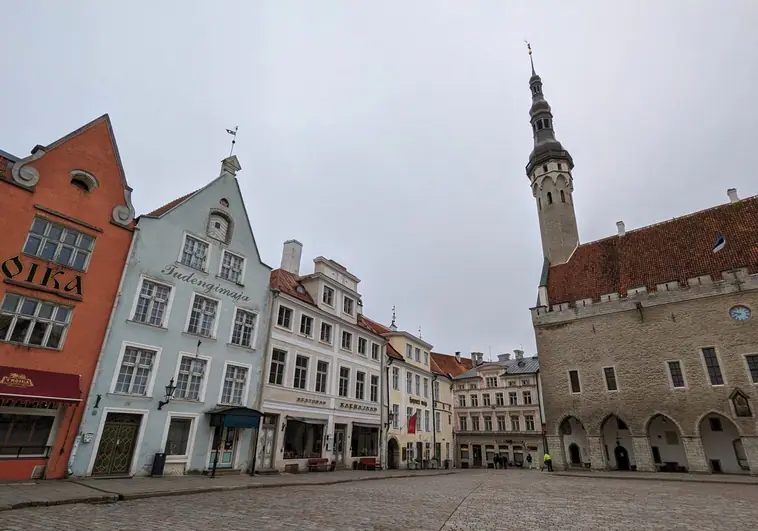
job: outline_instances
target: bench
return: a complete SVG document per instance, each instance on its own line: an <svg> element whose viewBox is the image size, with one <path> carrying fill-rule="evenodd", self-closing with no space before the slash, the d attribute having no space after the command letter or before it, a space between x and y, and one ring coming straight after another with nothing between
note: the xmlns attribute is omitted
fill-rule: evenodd
<svg viewBox="0 0 758 531"><path fill-rule="evenodd" d="M377 457L363 457L359 459L357 469L360 470L377 470Z"/></svg>
<svg viewBox="0 0 758 531"><path fill-rule="evenodd" d="M330 463L328 458L308 458L308 471L327 471L330 467Z"/></svg>

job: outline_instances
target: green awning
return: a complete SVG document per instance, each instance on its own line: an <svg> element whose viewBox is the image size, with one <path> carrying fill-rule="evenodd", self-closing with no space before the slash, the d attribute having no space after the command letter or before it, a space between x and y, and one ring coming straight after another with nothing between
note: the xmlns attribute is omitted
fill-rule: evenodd
<svg viewBox="0 0 758 531"><path fill-rule="evenodd" d="M254 409L241 406L222 406L208 412L210 416L210 425L214 427L224 427L249 428L258 429L262 413Z"/></svg>

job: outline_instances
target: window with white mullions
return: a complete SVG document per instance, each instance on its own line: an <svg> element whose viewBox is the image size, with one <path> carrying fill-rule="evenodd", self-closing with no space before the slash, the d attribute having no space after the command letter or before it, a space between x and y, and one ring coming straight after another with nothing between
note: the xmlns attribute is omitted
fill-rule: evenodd
<svg viewBox="0 0 758 531"><path fill-rule="evenodd" d="M253 348L253 338L256 320L256 314L252 312L237 308L236 310L231 342L232 344L248 348Z"/></svg>
<svg viewBox="0 0 758 531"><path fill-rule="evenodd" d="M228 404L242 405L244 392L247 380L248 368L234 365L227 365L226 371L223 384L221 403Z"/></svg>
<svg viewBox="0 0 758 531"><path fill-rule="evenodd" d="M198 295L195 295L187 332L205 337L212 337L214 332L214 326L216 317L218 302Z"/></svg>
<svg viewBox="0 0 758 531"><path fill-rule="evenodd" d="M207 360L190 356L182 356L176 382L176 389L174 395L175 398L188 400L199 401L202 387L207 365Z"/></svg>
<svg viewBox="0 0 758 531"><path fill-rule="evenodd" d="M269 384L278 385L282 385L286 358L286 351L274 348L272 352L272 357L269 375Z"/></svg>
<svg viewBox="0 0 758 531"><path fill-rule="evenodd" d="M309 359L306 357L301 355L297 355L296 358L295 368L293 382L293 388L298 389L305 389L307 380L308 363Z"/></svg>
<svg viewBox="0 0 758 531"><path fill-rule="evenodd" d="M171 287L144 279L142 283L133 319L134 321L155 326L163 326L169 299L171 292Z"/></svg>
<svg viewBox="0 0 758 531"><path fill-rule="evenodd" d="M151 350L128 346L124 352L115 387L114 392L119 393L137 395L146 395L150 374L152 370L156 352Z"/></svg>
<svg viewBox="0 0 758 531"><path fill-rule="evenodd" d="M60 349L63 344L65 335L68 328L72 312L71 308L10 293L6 293L0 311L0 341L4 341L31 346L54 349Z"/></svg>
<svg viewBox="0 0 758 531"><path fill-rule="evenodd" d="M23 249L24 254L35 256L54 263L79 270L85 270L89 261L95 239L93 237L41 218L35 218Z"/></svg>
<svg viewBox="0 0 758 531"><path fill-rule="evenodd" d="M189 267L202 271L206 271L206 265L209 246L207 243L191 236L186 235L180 262Z"/></svg>
<svg viewBox="0 0 758 531"><path fill-rule="evenodd" d="M222 262L219 276L224 279L238 284L242 284L242 275L244 263L244 258L225 250L223 254Z"/></svg>
<svg viewBox="0 0 758 531"><path fill-rule="evenodd" d="M329 363L325 361L318 361L317 364L316 380L315 385L315 391L321 393L325 393L327 388L328 372L329 367Z"/></svg>

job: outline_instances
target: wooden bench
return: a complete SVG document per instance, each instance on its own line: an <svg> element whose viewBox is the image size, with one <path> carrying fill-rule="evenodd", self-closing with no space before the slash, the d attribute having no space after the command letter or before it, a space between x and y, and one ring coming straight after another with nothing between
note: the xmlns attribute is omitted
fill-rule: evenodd
<svg viewBox="0 0 758 531"><path fill-rule="evenodd" d="M359 459L357 470L377 470L377 457L363 457Z"/></svg>
<svg viewBox="0 0 758 531"><path fill-rule="evenodd" d="M326 471L330 469L330 463L328 458L308 458L308 471Z"/></svg>

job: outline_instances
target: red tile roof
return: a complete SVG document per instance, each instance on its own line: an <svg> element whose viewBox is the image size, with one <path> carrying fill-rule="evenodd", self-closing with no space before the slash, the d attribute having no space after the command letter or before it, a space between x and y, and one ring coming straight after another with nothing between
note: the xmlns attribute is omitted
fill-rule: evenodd
<svg viewBox="0 0 758 531"><path fill-rule="evenodd" d="M381 335L390 332L390 329L385 326L362 315L360 315L359 320L363 325L378 335ZM401 360L405 360L403 357L391 344L387 343L387 353L390 357Z"/></svg>
<svg viewBox="0 0 758 531"><path fill-rule="evenodd" d="M631 289L646 287L648 292L654 292L658 284L677 281L684 287L688 279L708 274L717 281L724 271L747 267L750 274L758 273L758 195L740 201L718 206L668 221L626 232L624 236L615 236L580 245L566 264L555 265L549 268L547 287L551 305L591 298L597 302L602 294L617 293L623 296ZM717 253L711 251L719 233L726 238L726 246Z"/></svg>
<svg viewBox="0 0 758 531"><path fill-rule="evenodd" d="M182 203L186 200L198 191L194 191L170 202L147 214L149 216L155 217L159 217L166 213L170 210Z"/></svg>
<svg viewBox="0 0 758 531"><path fill-rule="evenodd" d="M317 307L317 305L311 296L302 284L301 278L288 271L281 269L276 269L271 272L270 277L270 287L315 307ZM380 336L384 332L379 332L372 326L378 324L370 320L359 314L356 325Z"/></svg>
<svg viewBox="0 0 758 531"><path fill-rule="evenodd" d="M9 175L10 171L8 169L9 164L9 160L6 159L2 157L0 157L0 178L2 178L6 176L6 171Z"/></svg>
<svg viewBox="0 0 758 531"><path fill-rule="evenodd" d="M453 376L457 376L464 373L472 368L473 364L471 358L461 358L460 364L456 359L454 355L450 355L433 352L431 354L431 368L433 372L444 375L450 374Z"/></svg>

